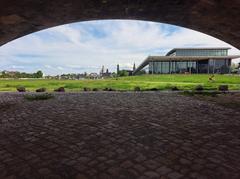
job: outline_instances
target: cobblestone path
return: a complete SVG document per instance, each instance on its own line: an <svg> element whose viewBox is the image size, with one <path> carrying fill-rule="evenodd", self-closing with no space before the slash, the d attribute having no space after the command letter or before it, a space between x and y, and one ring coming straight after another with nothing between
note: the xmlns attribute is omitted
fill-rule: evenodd
<svg viewBox="0 0 240 179"><path fill-rule="evenodd" d="M0 178L15 179L36 179L61 179L65 178L78 179L158 179L196 178L201 179L240 179L240 111L224 108L215 104L197 100L193 98L174 94L152 92L140 93L97 92L95 93L87 93L63 94L56 94L54 99L43 101L26 101L22 94L8 93L0 93Z"/></svg>

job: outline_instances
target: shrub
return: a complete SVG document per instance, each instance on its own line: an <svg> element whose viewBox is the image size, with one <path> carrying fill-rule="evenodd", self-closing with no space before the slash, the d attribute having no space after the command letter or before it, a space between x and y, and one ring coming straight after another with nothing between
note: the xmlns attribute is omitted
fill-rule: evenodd
<svg viewBox="0 0 240 179"><path fill-rule="evenodd" d="M228 85L219 85L218 90L221 91L228 91Z"/></svg>
<svg viewBox="0 0 240 179"><path fill-rule="evenodd" d="M203 86L201 85L197 85L195 88L196 91L200 91L204 90Z"/></svg>
<svg viewBox="0 0 240 179"><path fill-rule="evenodd" d="M158 91L160 89L155 88L151 88L148 90L153 91Z"/></svg>
<svg viewBox="0 0 240 179"><path fill-rule="evenodd" d="M92 89L85 87L84 86L83 91L90 91Z"/></svg>
<svg viewBox="0 0 240 179"><path fill-rule="evenodd" d="M17 86L17 91L20 92L26 92L26 88L23 86L19 86L18 88Z"/></svg>
<svg viewBox="0 0 240 179"><path fill-rule="evenodd" d="M171 90L174 91L179 91L178 87L176 86L172 86Z"/></svg>
<svg viewBox="0 0 240 179"><path fill-rule="evenodd" d="M46 92L46 88L38 88L40 89L36 89L36 92Z"/></svg>
<svg viewBox="0 0 240 179"><path fill-rule="evenodd" d="M103 89L103 91L108 91L110 89L106 87L106 88Z"/></svg>
<svg viewBox="0 0 240 179"><path fill-rule="evenodd" d="M100 89L96 88L93 88L92 92L93 91L98 91Z"/></svg>
<svg viewBox="0 0 240 179"><path fill-rule="evenodd" d="M134 91L141 91L140 86L139 88L138 86L134 88Z"/></svg>
<svg viewBox="0 0 240 179"><path fill-rule="evenodd" d="M54 90L56 92L65 92L65 88L64 87L60 87Z"/></svg>
<svg viewBox="0 0 240 179"><path fill-rule="evenodd" d="M24 98L30 101L39 100L45 100L50 99L55 97L53 95L48 93L43 93L45 94L37 94L39 95L32 94L24 95Z"/></svg>
<svg viewBox="0 0 240 179"><path fill-rule="evenodd" d="M106 87L106 88L103 89L103 91L116 91L114 89Z"/></svg>

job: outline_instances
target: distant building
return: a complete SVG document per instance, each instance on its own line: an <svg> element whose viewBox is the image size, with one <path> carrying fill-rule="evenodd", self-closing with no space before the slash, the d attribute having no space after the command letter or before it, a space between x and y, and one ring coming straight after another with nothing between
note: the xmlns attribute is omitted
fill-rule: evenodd
<svg viewBox="0 0 240 179"><path fill-rule="evenodd" d="M99 77L104 78L113 76L112 75L111 71L110 73L107 67L105 72L105 70L104 66L102 66L99 76Z"/></svg>
<svg viewBox="0 0 240 179"><path fill-rule="evenodd" d="M11 77L17 76L15 75L19 72L15 71L5 71L7 70L4 71L2 72L10 76Z"/></svg>
<svg viewBox="0 0 240 179"><path fill-rule="evenodd" d="M104 73L104 66L102 66L100 73L100 75Z"/></svg>
<svg viewBox="0 0 240 179"><path fill-rule="evenodd" d="M91 79L96 79L100 76L96 73L91 73L87 76Z"/></svg>
<svg viewBox="0 0 240 179"><path fill-rule="evenodd" d="M118 63L117 66L117 76L119 74L120 68Z"/></svg>
<svg viewBox="0 0 240 179"><path fill-rule="evenodd" d="M123 71L127 73L128 75L126 76L132 76L134 71L135 71L136 67L135 62L133 65L133 69L132 70L130 69L124 69L120 70L119 65L118 63L117 68L117 75L118 75L122 76L122 74ZM120 74L121 74L121 75L120 75Z"/></svg>
<svg viewBox="0 0 240 179"><path fill-rule="evenodd" d="M239 55L228 55L228 50L231 48L175 48L170 51L164 56L150 56L144 61L134 70L133 74L136 74L148 65L148 70L149 74L164 74L185 73L219 73L223 74L226 73L230 73L231 60L235 58L239 58Z"/></svg>
<svg viewBox="0 0 240 179"><path fill-rule="evenodd" d="M134 61L133 70L134 72L136 70L136 66Z"/></svg>
<svg viewBox="0 0 240 179"><path fill-rule="evenodd" d="M101 77L111 77L112 73L111 74L107 68L105 73L104 71L101 75Z"/></svg>

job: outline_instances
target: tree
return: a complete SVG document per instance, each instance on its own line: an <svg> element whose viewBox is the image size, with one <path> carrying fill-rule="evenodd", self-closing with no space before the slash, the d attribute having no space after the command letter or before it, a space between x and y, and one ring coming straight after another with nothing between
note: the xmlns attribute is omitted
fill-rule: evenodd
<svg viewBox="0 0 240 179"><path fill-rule="evenodd" d="M34 73L33 77L36 78L42 78L43 76L43 72L41 70L37 71L36 73Z"/></svg>
<svg viewBox="0 0 240 179"><path fill-rule="evenodd" d="M122 77L125 76L129 76L129 72L125 70L120 70L118 76Z"/></svg>

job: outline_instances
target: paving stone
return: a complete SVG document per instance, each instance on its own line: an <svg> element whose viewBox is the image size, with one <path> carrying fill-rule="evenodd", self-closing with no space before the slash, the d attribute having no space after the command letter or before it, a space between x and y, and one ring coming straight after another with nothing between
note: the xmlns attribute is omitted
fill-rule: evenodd
<svg viewBox="0 0 240 179"><path fill-rule="evenodd" d="M76 93L56 94L54 99L47 101L35 101L31 102L24 100L23 95L16 93L0 93L0 121L1 125L0 136L0 178L12 177L19 178L34 178L38 177L59 178L102 178L106 179L119 178L129 178L133 179L146 178L168 179L173 178L216 178L220 179L231 178L239 178L240 165L240 139L240 123L239 118L240 112L229 108L225 108L216 104L176 94L160 93L120 93L116 92L110 93ZM9 107L3 109L5 105Z"/></svg>
<svg viewBox="0 0 240 179"><path fill-rule="evenodd" d="M135 164L133 167L138 171L140 172L144 172L146 169L146 168L139 164Z"/></svg>
<svg viewBox="0 0 240 179"><path fill-rule="evenodd" d="M50 169L46 168L42 168L38 170L39 173L44 176L50 175L52 173Z"/></svg>
<svg viewBox="0 0 240 179"><path fill-rule="evenodd" d="M11 176L6 176L5 179L16 179L18 178L14 175L9 175Z"/></svg>
<svg viewBox="0 0 240 179"><path fill-rule="evenodd" d="M178 179L183 177L183 175L177 172L172 172L168 174L168 177L171 179Z"/></svg>
<svg viewBox="0 0 240 179"><path fill-rule="evenodd" d="M152 170L156 169L156 167L157 169L159 165L160 164L153 160L148 160L144 162L144 165L151 169Z"/></svg>
<svg viewBox="0 0 240 179"><path fill-rule="evenodd" d="M74 178L77 179L88 179L85 175L81 174L79 174Z"/></svg>
<svg viewBox="0 0 240 179"><path fill-rule="evenodd" d="M159 174L164 175L172 171L173 170L165 166L164 166L160 167L160 168L156 170Z"/></svg>
<svg viewBox="0 0 240 179"><path fill-rule="evenodd" d="M123 168L129 168L133 166L133 163L130 161L124 161L120 166Z"/></svg>
<svg viewBox="0 0 240 179"><path fill-rule="evenodd" d="M149 179L155 179L159 178L159 174L155 172L151 171L148 171L144 173Z"/></svg>
<svg viewBox="0 0 240 179"><path fill-rule="evenodd" d="M195 171L199 171L204 168L202 165L198 164L194 164L190 167Z"/></svg>
<svg viewBox="0 0 240 179"><path fill-rule="evenodd" d="M186 165L190 165L191 163L192 162L186 159L182 158L181 157L180 162L181 164Z"/></svg>

